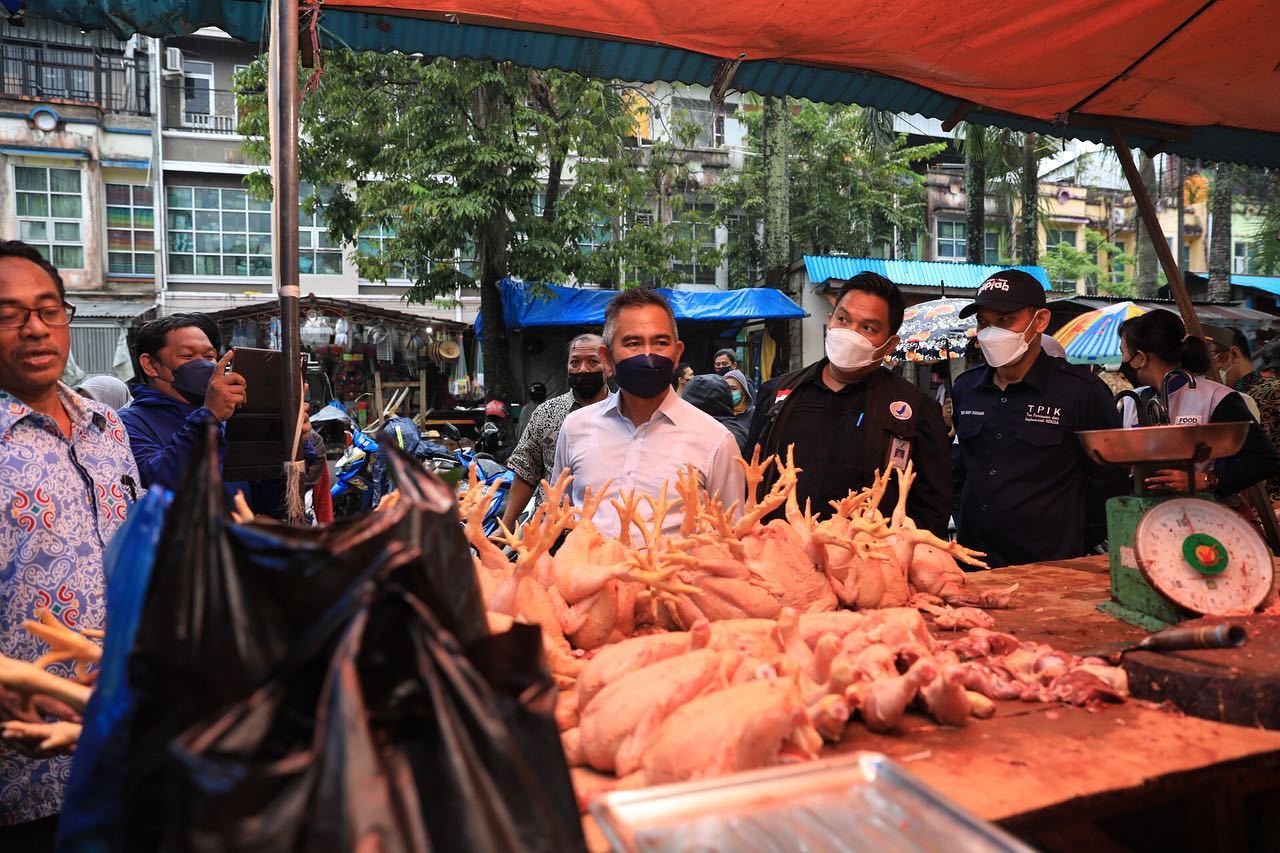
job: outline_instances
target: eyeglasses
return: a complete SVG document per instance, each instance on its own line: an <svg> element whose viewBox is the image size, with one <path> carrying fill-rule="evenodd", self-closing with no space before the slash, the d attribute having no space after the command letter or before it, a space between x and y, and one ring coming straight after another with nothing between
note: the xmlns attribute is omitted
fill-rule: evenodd
<svg viewBox="0 0 1280 853"><path fill-rule="evenodd" d="M48 326L68 326L75 314L75 306L65 302L57 305L51 305L35 309L13 306L0 307L0 328L22 328L28 323L32 314L38 315L42 323Z"/></svg>

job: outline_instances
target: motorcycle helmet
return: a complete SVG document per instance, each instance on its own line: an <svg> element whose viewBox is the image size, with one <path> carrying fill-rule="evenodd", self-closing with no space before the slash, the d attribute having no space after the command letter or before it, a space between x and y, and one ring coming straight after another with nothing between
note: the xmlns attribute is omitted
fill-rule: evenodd
<svg viewBox="0 0 1280 853"><path fill-rule="evenodd" d="M486 406L485 411L485 416L503 418L507 417L507 407L504 402L495 399L490 401Z"/></svg>

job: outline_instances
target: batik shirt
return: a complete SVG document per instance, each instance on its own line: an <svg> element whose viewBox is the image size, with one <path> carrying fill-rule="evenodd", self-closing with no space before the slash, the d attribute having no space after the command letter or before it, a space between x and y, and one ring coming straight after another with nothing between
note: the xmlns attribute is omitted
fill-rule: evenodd
<svg viewBox="0 0 1280 853"><path fill-rule="evenodd" d="M138 476L124 427L114 410L80 396L60 382L57 393L72 422L72 439L65 438L53 418L32 410L14 396L0 390L0 498L5 512L0 522L0 653L11 658L33 662L49 649L22 628L23 620L36 619L36 611L47 608L61 623L74 630L105 629L105 582L102 560L105 545L124 520ZM59 813L71 763L69 755L42 761L31 760L11 750L0 748L0 825L23 823ZM57 675L72 676L70 664L49 667Z"/></svg>
<svg viewBox="0 0 1280 853"><path fill-rule="evenodd" d="M1263 379L1256 371L1251 371L1235 383L1234 389L1251 397L1257 404L1260 416L1260 426L1280 454L1280 381L1272 379ZM1280 502L1280 476L1270 478L1266 484L1269 498L1273 503Z"/></svg>
<svg viewBox="0 0 1280 853"><path fill-rule="evenodd" d="M557 439L567 414L582 407L570 391L539 403L507 461L507 467L528 484L536 485L535 502L540 503L543 497L543 491L540 484L543 478L553 483L561 472L553 469Z"/></svg>

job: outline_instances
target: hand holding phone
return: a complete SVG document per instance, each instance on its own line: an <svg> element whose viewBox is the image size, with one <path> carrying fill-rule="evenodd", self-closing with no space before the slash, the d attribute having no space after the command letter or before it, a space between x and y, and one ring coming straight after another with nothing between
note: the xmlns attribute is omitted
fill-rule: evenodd
<svg viewBox="0 0 1280 853"><path fill-rule="evenodd" d="M219 361L216 366L205 396L205 407L220 421L227 421L247 399L247 387L245 377L229 369L235 350L231 348Z"/></svg>

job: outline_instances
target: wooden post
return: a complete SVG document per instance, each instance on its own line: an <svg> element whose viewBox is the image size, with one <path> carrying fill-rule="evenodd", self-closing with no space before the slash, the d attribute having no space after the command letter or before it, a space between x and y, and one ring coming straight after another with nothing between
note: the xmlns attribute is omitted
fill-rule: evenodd
<svg viewBox="0 0 1280 853"><path fill-rule="evenodd" d="M269 116L273 189L272 216L273 278L280 305L283 392L284 454L286 462L300 457L300 449L294 442L301 409L302 379L301 371L298 203L298 0L272 0L269 54Z"/></svg>
<svg viewBox="0 0 1280 853"><path fill-rule="evenodd" d="M375 404L377 417L381 418L384 408L384 401L382 383L382 376L380 368L375 367L374 377L375 383Z"/></svg>
<svg viewBox="0 0 1280 853"><path fill-rule="evenodd" d="M1113 144L1134 196L1141 218L1144 222L1164 271L1171 290L1189 334L1203 338L1204 333L1193 306L1176 259L1162 231L1154 205L1140 176L1130 150L1118 128L1112 123L1110 130Z"/></svg>
<svg viewBox="0 0 1280 853"><path fill-rule="evenodd" d="M419 368L419 397L418 401L419 415L421 420L425 420L428 408L427 401L427 372L425 368Z"/></svg>

